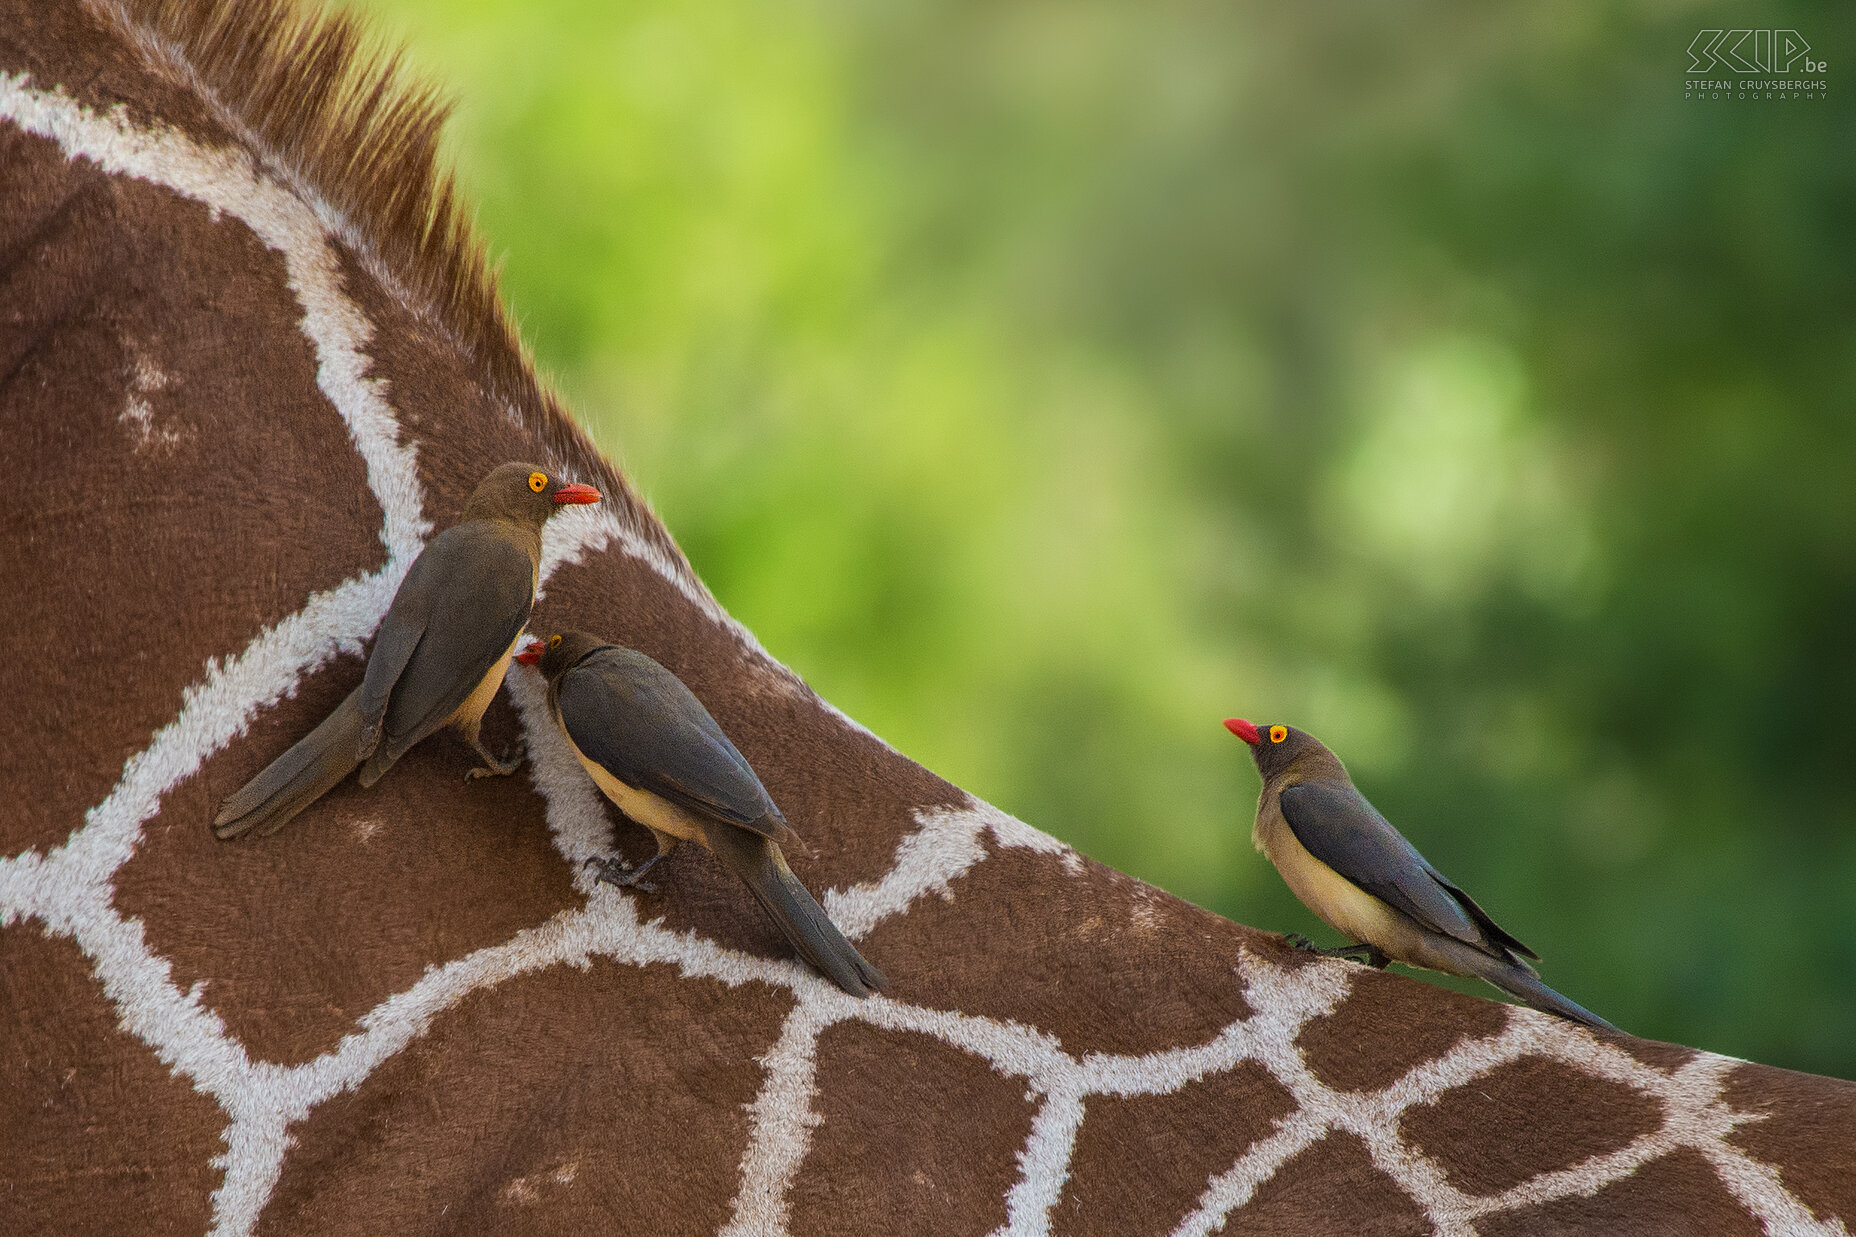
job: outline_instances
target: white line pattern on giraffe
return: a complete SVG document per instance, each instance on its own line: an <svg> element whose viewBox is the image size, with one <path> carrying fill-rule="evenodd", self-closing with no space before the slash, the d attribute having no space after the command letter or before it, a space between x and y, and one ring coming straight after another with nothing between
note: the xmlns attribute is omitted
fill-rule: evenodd
<svg viewBox="0 0 1856 1237"><path fill-rule="evenodd" d="M1293 1045L1301 1024L1330 1011L1347 993L1349 970L1335 962L1282 971L1245 954L1234 960L1256 1012L1200 1045L1133 1056L1072 1056L1040 1029L880 998L854 1002L794 962L763 960L640 920L630 898L581 882L586 904L435 969L370 1011L333 1051L295 1068L253 1061L216 1015L172 984L170 963L149 951L140 922L113 909L110 884L165 795L311 672L373 629L427 533L417 477L382 389L365 375L369 324L343 294L324 219L236 150L208 150L168 128L135 128L120 111L101 117L58 92L31 89L23 76L0 75L0 115L111 172L158 182L246 225L281 255L318 359L318 383L347 426L384 514L385 567L320 594L184 693L179 711L63 846L0 860L0 926L29 916L74 939L92 962L121 1023L228 1112L223 1183L214 1196L214 1233L249 1234L281 1174L292 1125L329 1097L358 1084L466 994L532 970L601 956L632 964L673 963L684 976L776 984L798 999L765 1063L729 1233L773 1237L786 1231L788 1192L810 1145L819 1033L841 1020L932 1036L1027 1081L1041 1098L1001 1234L1047 1233L1091 1095L1168 1095L1195 1078L1254 1059L1291 1090L1299 1107L1209 1186L1178 1232L1211 1233L1288 1159L1335 1128L1360 1134L1374 1159L1448 1233L1473 1233L1476 1216L1559 1197L1588 1194L1678 1146L1698 1146L1726 1186L1772 1233L1846 1233L1841 1224L1819 1225L1767 1167L1721 1140L1755 1115L1730 1111L1719 1094L1733 1062L1703 1054L1672 1075L1540 1015L1516 1011L1500 1036L1461 1045L1374 1095L1338 1093L1318 1082ZM1664 1127L1616 1151L1481 1200L1454 1190L1438 1165L1401 1143L1396 1126L1405 1110L1526 1054L1556 1059L1649 1092L1665 1104ZM1066 846L985 805L920 812L889 873L873 884L825 894L825 905L855 938L929 893L952 897L951 883L988 854L983 839L1058 855L1072 872L1081 864ZM570 863L608 849L611 829L602 806L545 717L539 686L518 675L510 679L557 847ZM635 533L604 512L551 528L543 574L613 544L648 563L761 660L796 684L709 596Z"/></svg>

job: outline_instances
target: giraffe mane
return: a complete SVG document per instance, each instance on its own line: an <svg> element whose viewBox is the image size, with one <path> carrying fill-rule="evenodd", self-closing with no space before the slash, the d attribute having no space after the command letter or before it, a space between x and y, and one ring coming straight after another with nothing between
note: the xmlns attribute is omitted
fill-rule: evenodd
<svg viewBox="0 0 1856 1237"><path fill-rule="evenodd" d="M555 454L555 466L578 471L604 490L620 518L694 581L682 552L641 499L586 435L542 377L502 299L496 272L439 146L452 105L432 82L407 68L401 50L384 42L353 12L324 10L315 0L84 0L91 13L123 32L155 71L199 99L265 169L305 201L387 294L452 345L482 379L485 391Z"/></svg>

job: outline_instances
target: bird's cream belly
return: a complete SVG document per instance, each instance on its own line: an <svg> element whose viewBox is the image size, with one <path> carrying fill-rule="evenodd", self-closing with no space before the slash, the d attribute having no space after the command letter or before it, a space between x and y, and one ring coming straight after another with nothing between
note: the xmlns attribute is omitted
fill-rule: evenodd
<svg viewBox="0 0 1856 1237"><path fill-rule="evenodd" d="M1378 898L1357 887L1307 851L1284 824L1263 838L1267 855L1296 897L1320 918L1353 941L1373 944L1398 957L1413 931L1398 912Z"/></svg>
<svg viewBox="0 0 1856 1237"><path fill-rule="evenodd" d="M448 720L447 724L460 727L470 732L480 721L504 680L516 645L522 638L519 633L481 682L459 706Z"/></svg>
<svg viewBox="0 0 1856 1237"><path fill-rule="evenodd" d="M700 823L691 815L676 805L648 791L628 786L614 777L602 766L584 755L563 728L562 732L576 757L602 791L627 817L655 831L675 838L707 844Z"/></svg>

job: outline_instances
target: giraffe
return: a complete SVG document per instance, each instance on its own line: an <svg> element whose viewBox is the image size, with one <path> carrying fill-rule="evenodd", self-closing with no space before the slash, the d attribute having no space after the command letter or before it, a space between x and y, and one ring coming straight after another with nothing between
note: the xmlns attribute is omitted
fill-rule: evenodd
<svg viewBox="0 0 1856 1237"><path fill-rule="evenodd" d="M1586 1030L1528 1011L1305 955L1105 868L921 769L813 694L717 605L660 524L535 376L434 150L442 111L363 44L354 23L279 0L0 0L0 415L4 415L7 630L45 637L4 663L6 835L0 850L0 1232L370 1233L374 1231L1121 1234L1222 1232L1847 1234L1856 1219L1856 1085ZM552 726L533 676L514 674L484 723L491 745L527 742L523 775L467 784L465 749L425 743L375 788L342 787L265 845L222 845L206 827L216 805L358 683L367 641L413 557L493 464L538 459L610 496L549 525L534 626L587 627L646 651L690 683L814 847L800 871L835 920L895 981L890 995L855 1002L804 969L716 866L677 854L658 898L596 884L582 861L648 843L612 820Z"/></svg>

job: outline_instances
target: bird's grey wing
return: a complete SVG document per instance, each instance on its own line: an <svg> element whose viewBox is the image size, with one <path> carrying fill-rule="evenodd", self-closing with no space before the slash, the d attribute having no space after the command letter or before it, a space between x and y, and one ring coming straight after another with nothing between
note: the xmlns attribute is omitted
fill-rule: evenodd
<svg viewBox="0 0 1856 1237"><path fill-rule="evenodd" d="M358 702L361 724L358 759L366 759L378 744L391 695L424 633L426 621L432 610L432 595L439 572L431 551L438 542L437 537L414 560L381 621L368 660Z"/></svg>
<svg viewBox="0 0 1856 1237"><path fill-rule="evenodd" d="M562 723L578 749L623 783L646 790L700 815L719 819L778 839L791 831L748 763L693 694L672 673L641 653L610 647L595 652L561 675L556 701Z"/></svg>
<svg viewBox="0 0 1856 1237"><path fill-rule="evenodd" d="M535 567L526 550L485 522L473 521L448 528L429 544L418 561L429 564L413 603L419 608L407 618L419 622L422 632L391 693L385 717L386 741L394 757L445 724L516 640L532 609Z"/></svg>
<svg viewBox="0 0 1856 1237"><path fill-rule="evenodd" d="M1511 953L1528 959L1539 960L1539 955L1499 926L1470 896L1445 878L1427 863L1426 867L1432 877L1459 902L1470 916L1482 929L1486 935ZM1531 972L1532 968L1516 959L1518 965Z"/></svg>
<svg viewBox="0 0 1856 1237"><path fill-rule="evenodd" d="M1350 882L1413 918L1423 926L1478 948L1487 948L1488 941L1468 907L1411 844L1353 787L1342 782L1310 781L1286 788L1280 794L1280 809L1294 836L1311 854Z"/></svg>

